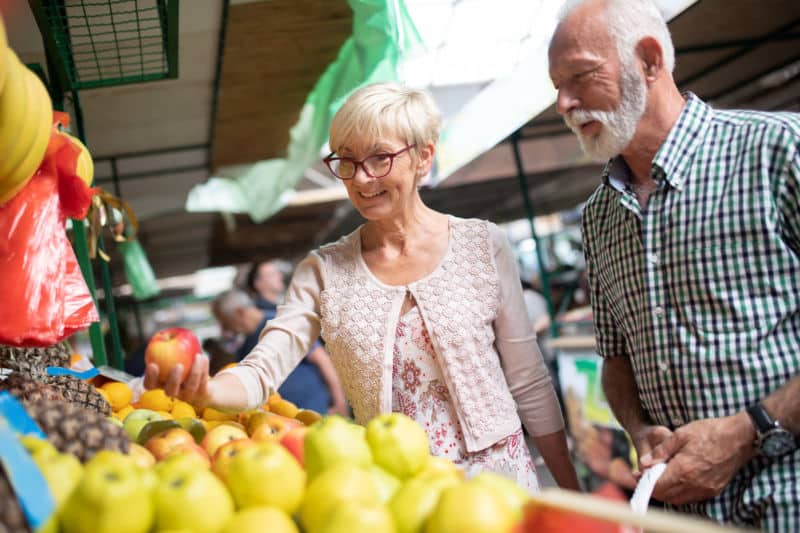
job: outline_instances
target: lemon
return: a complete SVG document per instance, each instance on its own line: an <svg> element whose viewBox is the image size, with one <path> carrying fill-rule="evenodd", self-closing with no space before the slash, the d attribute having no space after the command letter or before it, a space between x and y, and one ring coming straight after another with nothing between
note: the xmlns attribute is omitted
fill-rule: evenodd
<svg viewBox="0 0 800 533"><path fill-rule="evenodd" d="M144 392L142 395L139 402L141 408L148 409L155 411L171 411L173 404L173 399L168 396L163 389L152 389Z"/></svg>
<svg viewBox="0 0 800 533"><path fill-rule="evenodd" d="M196 412L193 406L190 404L181 400L176 399L170 412L173 418L196 418L197 416Z"/></svg>

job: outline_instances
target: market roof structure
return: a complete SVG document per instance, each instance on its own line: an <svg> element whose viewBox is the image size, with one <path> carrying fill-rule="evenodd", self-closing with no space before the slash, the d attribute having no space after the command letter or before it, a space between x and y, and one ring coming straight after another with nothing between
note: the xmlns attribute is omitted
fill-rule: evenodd
<svg viewBox="0 0 800 533"><path fill-rule="evenodd" d="M256 225L245 215L185 212L188 191L212 176L218 167L281 156L289 140L289 128L296 122L305 99L350 34L353 18L346 0L289 0L245 1L202 0L181 3L177 79L81 91L88 144L96 159L97 183L130 201L141 220L140 237L158 277L187 273L203 267L247 261L260 255L292 257L352 229L359 220L319 167L309 169L296 187L301 192L274 216ZM718 106L800 110L800 4L794 0L728 0L699 0L669 23L677 49L676 79L682 88L694 92ZM598 165L585 159L552 107L546 107L518 130L520 151L535 212L541 214L580 204L597 184ZM506 139L447 177L439 186L422 193L431 204L445 211L503 221L524 216L511 143ZM27 2L1 3L10 43L25 63L47 67L40 32ZM480 76L437 90L440 101L485 86ZM457 6L476 7L478 0L427 0L415 8L446 13ZM465 67L442 68L451 64L452 53L440 42L438 76L459 76ZM511 45L495 52L505 59L516 57ZM126 0L107 2L113 9L126 9ZM121 270L111 265L118 283L122 283ZM414 16L415 0L407 0L409 12ZM157 0L139 0L138 5L155 4ZM517 56L525 42L518 40Z"/></svg>

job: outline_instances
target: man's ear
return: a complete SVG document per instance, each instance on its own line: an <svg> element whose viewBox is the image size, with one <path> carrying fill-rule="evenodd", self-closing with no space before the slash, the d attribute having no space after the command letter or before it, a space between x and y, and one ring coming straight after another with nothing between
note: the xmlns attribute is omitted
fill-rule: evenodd
<svg viewBox="0 0 800 533"><path fill-rule="evenodd" d="M663 50L658 40L653 37L647 36L639 41L636 48L636 54L637 58L641 63L646 83L650 83L655 81L664 69Z"/></svg>

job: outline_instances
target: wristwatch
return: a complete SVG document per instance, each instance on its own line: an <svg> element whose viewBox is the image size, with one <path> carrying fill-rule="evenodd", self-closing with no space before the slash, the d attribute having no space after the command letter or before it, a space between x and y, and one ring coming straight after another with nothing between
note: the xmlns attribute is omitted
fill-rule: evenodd
<svg viewBox="0 0 800 533"><path fill-rule="evenodd" d="M747 407L746 411L750 417L756 429L756 439L755 446L761 455L771 459L778 458L793 452L798 449L798 439L790 432L781 426L779 422L771 417L761 403L757 403Z"/></svg>

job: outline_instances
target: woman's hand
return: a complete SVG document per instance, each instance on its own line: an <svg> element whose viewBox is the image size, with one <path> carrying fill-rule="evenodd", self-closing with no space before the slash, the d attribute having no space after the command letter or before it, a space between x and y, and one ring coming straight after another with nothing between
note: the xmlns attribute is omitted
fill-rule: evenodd
<svg viewBox="0 0 800 533"><path fill-rule="evenodd" d="M332 405L329 409L327 414L332 415L339 415L345 417L349 417L350 415L348 407L345 402L337 402Z"/></svg>
<svg viewBox="0 0 800 533"><path fill-rule="evenodd" d="M158 380L159 372L158 366L153 363L147 365L144 377L144 387L150 389L162 386L168 396L178 398L198 406L204 406L209 403L209 394L208 390L209 378L209 360L205 355L197 354L191 369L185 380L181 382L184 369L182 365L178 364L171 370L165 383L161 384Z"/></svg>

